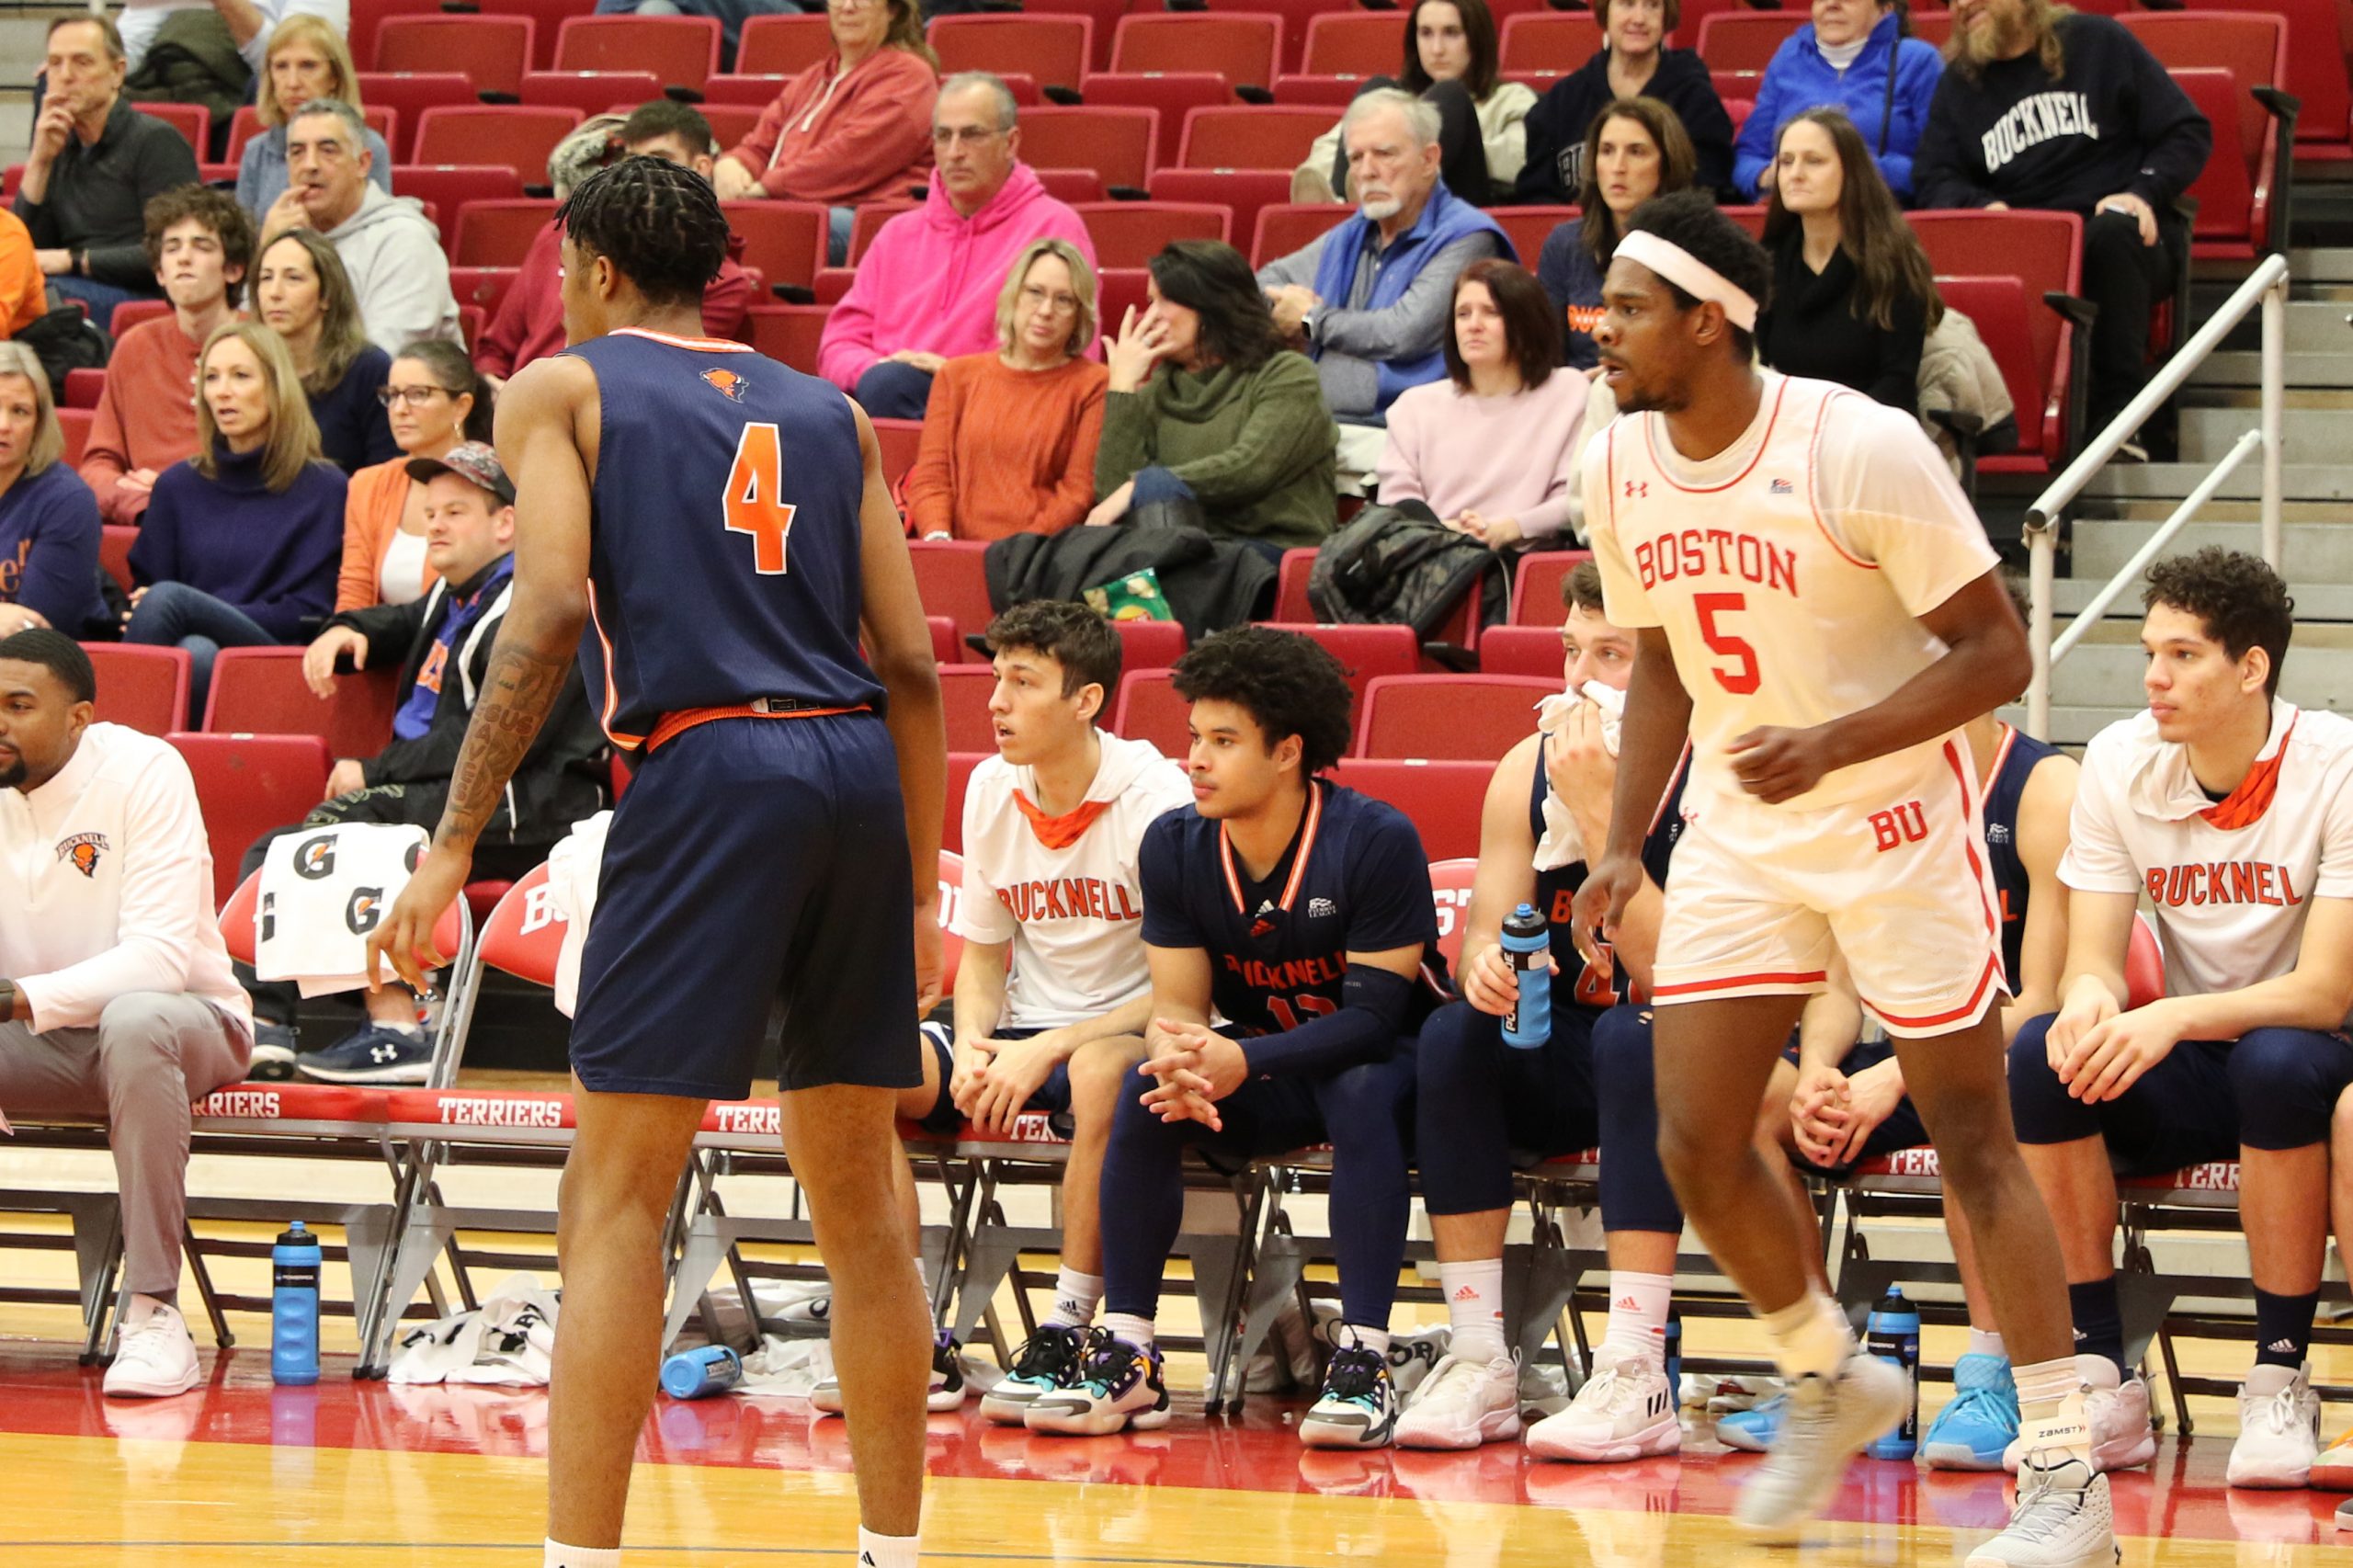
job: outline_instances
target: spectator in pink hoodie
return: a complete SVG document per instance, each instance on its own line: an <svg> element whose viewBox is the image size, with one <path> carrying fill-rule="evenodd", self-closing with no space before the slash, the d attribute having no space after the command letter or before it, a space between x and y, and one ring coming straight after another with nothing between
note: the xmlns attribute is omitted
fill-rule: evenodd
<svg viewBox="0 0 2353 1568"><path fill-rule="evenodd" d="M820 347L820 372L850 392L871 417L922 419L934 375L947 359L996 349L996 304L1007 270L1025 246L1043 237L1066 240L1094 264L1095 253L1082 220L1069 206L1049 196L1032 170L1019 162L1015 101L1002 81L984 73L967 73L944 83L933 108L932 147L936 165L925 206L893 219L882 228L858 266L853 284L828 318Z"/></svg>

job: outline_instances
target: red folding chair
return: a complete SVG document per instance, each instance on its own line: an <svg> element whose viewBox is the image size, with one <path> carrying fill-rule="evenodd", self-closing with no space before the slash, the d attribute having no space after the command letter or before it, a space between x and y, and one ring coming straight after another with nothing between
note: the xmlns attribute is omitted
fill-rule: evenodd
<svg viewBox="0 0 2353 1568"><path fill-rule="evenodd" d="M1230 241L1231 210L1222 206L1187 205L1155 202L1101 202L1086 204L1076 209L1095 246L1098 267L1144 267L1167 244L1179 239Z"/></svg>
<svg viewBox="0 0 2353 1568"><path fill-rule="evenodd" d="M1697 21L1698 52L1711 71L1764 72L1789 37L1811 21L1809 13L1802 10L1760 11L1739 9L1718 12ZM1687 13L1684 21L1688 27L1691 20Z"/></svg>
<svg viewBox="0 0 2353 1568"><path fill-rule="evenodd" d="M1332 127L1333 116L1321 107L1290 108L1270 105L1223 108L1197 108L1187 114L1178 162L1187 168L1279 170L1287 174L1302 163L1314 141Z"/></svg>
<svg viewBox="0 0 2353 1568"><path fill-rule="evenodd" d="M2056 468L2084 437L2084 401L2087 392L2089 334L2076 324L2089 321L2081 300L2082 220L2074 213L2015 210L1995 213L1973 210L1954 212L1922 211L1906 214L1938 276L2018 278L2029 302L2027 320L2008 330L2023 330L2045 394L2040 405L2018 407L2018 450L1980 459L1979 472L2040 474ZM1982 336L1988 332L1983 321L1977 323Z"/></svg>
<svg viewBox="0 0 2353 1568"><path fill-rule="evenodd" d="M1020 121L1023 156L1035 166L1093 169L1110 188L1144 189L1155 167L1159 131L1159 114L1151 108L1049 106L1023 113Z"/></svg>
<svg viewBox="0 0 2353 1568"><path fill-rule="evenodd" d="M397 707L396 672L390 664L364 674L338 677L333 697L324 699L313 695L302 677L302 649L296 646L222 649L214 665L204 718L204 733L317 736L326 741L338 759L372 757L391 739L392 716Z"/></svg>
<svg viewBox="0 0 2353 1568"><path fill-rule="evenodd" d="M121 724L158 737L187 730L192 662L186 649L119 643L83 643L96 674L97 721Z"/></svg>
<svg viewBox="0 0 2353 1568"><path fill-rule="evenodd" d="M1580 69L1604 44L1602 30L1597 17L1589 12L1560 12L1541 11L1514 16L1502 25L1500 52L1502 70L1514 73L1538 72L1565 74Z"/></svg>
<svg viewBox="0 0 2353 1568"><path fill-rule="evenodd" d="M1506 676L1450 675L1386 676L1374 680L1368 690L1353 755L1363 757L1423 757L1495 762L1535 728L1534 704L1560 690L1560 681Z"/></svg>
<svg viewBox="0 0 2353 1568"><path fill-rule="evenodd" d="M746 340L761 354L811 376L818 373L818 352L830 307L822 305L757 305L749 310L746 322Z"/></svg>
<svg viewBox="0 0 2353 1568"><path fill-rule="evenodd" d="M821 14L757 15L747 18L741 28L733 72L741 75L793 76L835 53L826 15Z"/></svg>
<svg viewBox="0 0 2353 1568"><path fill-rule="evenodd" d="M1557 626L1506 624L1483 629L1478 644L1479 666L1481 674L1523 676L1558 680L1564 678L1564 652Z"/></svg>
<svg viewBox="0 0 2353 1568"><path fill-rule="evenodd" d="M1279 76L1271 88L1272 102L1280 107L1323 106L1334 113L1335 122L1365 86L1364 78L1352 75L1302 74Z"/></svg>
<svg viewBox="0 0 2353 1568"><path fill-rule="evenodd" d="M1396 76L1412 47L1410 11L1383 13L1324 9L1307 23L1299 71L1308 75L1360 78L1381 75Z"/></svg>
<svg viewBox="0 0 2353 1568"><path fill-rule="evenodd" d="M523 106L568 108L586 116L627 110L664 96L664 81L650 71L560 71L526 73L519 94Z"/></svg>
<svg viewBox="0 0 2353 1568"><path fill-rule="evenodd" d="M1031 74L1040 85L1077 89L1089 70L1094 52L1094 22L1082 16L1044 16L1034 14L951 14L934 18L926 39L938 57L943 76L969 71L986 71L1002 76L1011 72Z"/></svg>
<svg viewBox="0 0 2353 1568"><path fill-rule="evenodd" d="M2258 85L2279 87L2301 100L2294 139L2294 158L2335 163L2353 158L2353 137L2347 120L2353 114L2353 86L2348 86L2348 54L2340 35L2344 25L2339 6L2332 0L2194 0L2191 12L2279 16L2286 27L2284 73ZM2119 8L2118 20L2146 40L2145 17ZM2181 59L2165 59L2167 65L2192 63ZM2200 60L2199 64L2222 62Z"/></svg>
<svg viewBox="0 0 2353 1568"><path fill-rule="evenodd" d="M137 111L170 125L183 136L199 161L209 157L211 127L210 108L200 104L168 102L134 102L131 106Z"/></svg>
<svg viewBox="0 0 2353 1568"><path fill-rule="evenodd" d="M455 73L464 75L475 92L518 93L523 76L535 62L535 23L528 17L472 15L388 17L380 27L371 70L380 73Z"/></svg>
<svg viewBox="0 0 2353 1568"><path fill-rule="evenodd" d="M392 129L378 128L392 151L395 165L414 161L413 153L416 129L426 108L445 106L468 106L479 101L471 80L460 72L443 70L423 73L361 73L358 79L365 113L371 113L381 105L393 119Z"/></svg>
<svg viewBox="0 0 2353 1568"><path fill-rule="evenodd" d="M1121 669L1155 669L1171 667L1187 651L1188 643L1183 626L1177 622L1140 619L1124 619L1112 622L1121 644Z"/></svg>
<svg viewBox="0 0 2353 1568"><path fill-rule="evenodd" d="M909 543L920 599L926 614L949 616L955 620L960 637L980 634L995 618L983 562L985 544L980 541L949 540L916 540Z"/></svg>
<svg viewBox="0 0 2353 1568"><path fill-rule="evenodd" d="M1131 13L1120 20L1114 35L1111 70L1122 73L1211 72L1223 76L1230 85L1265 87L1273 81L1282 51L1283 18L1270 13Z"/></svg>
<svg viewBox="0 0 2353 1568"><path fill-rule="evenodd" d="M1154 152L1155 166L1165 167L1176 163L1185 118L1194 108L1232 106L1236 102L1233 87L1222 74L1204 72L1090 74L1082 90L1088 107L1113 108L1145 108L1156 111L1160 117Z"/></svg>
<svg viewBox="0 0 2353 1568"><path fill-rule="evenodd" d="M818 203L764 200L732 200L720 204L732 230L745 242L742 265L758 269L767 284L810 288L824 261L830 215L827 207Z"/></svg>
<svg viewBox="0 0 2353 1568"><path fill-rule="evenodd" d="M551 201L527 198L519 199L468 202L459 209L456 221L456 241L449 256L453 265L472 267L520 267L534 244L552 222L555 209Z"/></svg>
<svg viewBox="0 0 2353 1568"><path fill-rule="evenodd" d="M1519 562L1513 586L1509 619L1512 624L1557 628L1565 613L1563 597L1564 581L1576 565L1592 558L1590 551L1535 551L1525 554Z"/></svg>
<svg viewBox="0 0 2353 1568"><path fill-rule="evenodd" d="M1165 755L1182 763L1190 751L1189 704L1176 693L1170 670L1165 669L1129 669L1122 675L1112 722L1113 732L1127 739L1149 741Z"/></svg>
<svg viewBox="0 0 2353 1568"><path fill-rule="evenodd" d="M462 160L510 167L525 184L545 182L548 161L555 147L579 125L582 117L576 109L551 107L532 108L517 105L483 105L472 108L438 108L425 111L417 133L415 161L423 165L451 165Z"/></svg>
<svg viewBox="0 0 2353 1568"><path fill-rule="evenodd" d="M994 752L996 744L994 719L987 709L996 686L996 674L990 665L976 664L942 665L938 670L948 749L951 752Z"/></svg>
<svg viewBox="0 0 2353 1568"><path fill-rule="evenodd" d="M554 69L558 71L621 71L652 73L666 86L699 91L720 68L722 28L718 19L705 16L572 15L562 20L556 34Z"/></svg>
<svg viewBox="0 0 2353 1568"><path fill-rule="evenodd" d="M1493 769L1484 762L1346 758L1332 772L1336 783L1394 805L1410 818L1420 836L1426 855L1438 860L1478 856L1483 798Z"/></svg>
<svg viewBox="0 0 2353 1568"><path fill-rule="evenodd" d="M323 801L332 761L327 743L315 735L200 733L182 733L167 736L189 766L211 853L216 903L225 903L236 888L238 867L247 848L266 833L300 822Z"/></svg>
<svg viewBox="0 0 2353 1568"><path fill-rule="evenodd" d="M1355 210L1346 203L1283 203L1260 209L1251 247L1252 267L1261 267L1309 246L1350 217Z"/></svg>

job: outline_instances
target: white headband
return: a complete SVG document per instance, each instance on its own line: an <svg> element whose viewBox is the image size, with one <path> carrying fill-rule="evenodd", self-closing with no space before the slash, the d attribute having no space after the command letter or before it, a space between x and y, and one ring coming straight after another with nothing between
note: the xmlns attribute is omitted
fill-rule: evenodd
<svg viewBox="0 0 2353 1568"><path fill-rule="evenodd" d="M1758 313L1756 299L1685 250L1650 231L1635 231L1626 235L1618 244L1613 256L1635 261L1701 301L1716 301L1734 326L1753 333Z"/></svg>

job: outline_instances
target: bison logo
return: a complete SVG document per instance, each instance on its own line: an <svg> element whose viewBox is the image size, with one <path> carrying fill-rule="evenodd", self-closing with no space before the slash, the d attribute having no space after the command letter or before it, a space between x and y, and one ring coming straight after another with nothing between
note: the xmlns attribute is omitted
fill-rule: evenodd
<svg viewBox="0 0 2353 1568"><path fill-rule="evenodd" d="M713 368L703 370L699 375L705 382L733 402L743 403L747 383L745 380L733 371L722 368Z"/></svg>
<svg viewBox="0 0 2353 1568"><path fill-rule="evenodd" d="M56 848L59 860L69 862L87 879L95 877L96 870L102 858L109 848L108 841L102 834L85 833L74 835L60 843Z"/></svg>

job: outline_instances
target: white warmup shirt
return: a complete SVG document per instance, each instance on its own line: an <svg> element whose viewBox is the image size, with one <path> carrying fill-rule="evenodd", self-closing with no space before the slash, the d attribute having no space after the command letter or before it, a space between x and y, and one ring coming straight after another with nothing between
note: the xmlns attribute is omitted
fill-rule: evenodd
<svg viewBox="0 0 2353 1568"><path fill-rule="evenodd" d="M1739 734L1762 725L1806 729L1876 705L1942 654L1943 646L1917 619L1997 564L1980 521L1915 417L1831 382L1766 374L1756 420L1725 451L1701 463L1679 456L1658 413L1622 415L1586 448L1584 508L1610 621L1626 628L1664 628L1692 699L1693 785L1718 795L1740 795L1725 748ZM1835 772L1785 807L1800 812L1868 801L1874 807L1911 790L1941 743L1934 740Z"/></svg>
<svg viewBox="0 0 2353 1568"><path fill-rule="evenodd" d="M964 882L954 928L964 940L986 944L1012 943L1003 1028L1034 1030L1063 1027L1099 1017L1147 990L1150 979L1142 936L1142 900L1137 861L1142 836L1151 822L1193 799L1186 775L1149 743L1102 733L1100 765L1079 810L1095 813L1074 843L1051 848L1015 797L1037 802L1032 771L991 756L974 768L965 797L962 832Z"/></svg>
<svg viewBox="0 0 2353 1568"><path fill-rule="evenodd" d="M2292 971L2313 898L2353 898L2353 722L2333 712L2306 710L2275 699L2269 736L2246 778L2222 802L2211 801L2191 773L2187 746L2160 740L2154 717L2145 711L2104 729L2086 747L2060 877L2065 886L2091 892L2147 894L2153 904L2171 995L2208 994L2239 989Z"/></svg>
<svg viewBox="0 0 2353 1568"><path fill-rule="evenodd" d="M264 981L298 981L305 996L352 989L368 983L365 949L368 935L381 924L425 852L429 838L423 827L352 823L281 834L269 846L260 873L256 972Z"/></svg>
<svg viewBox="0 0 2353 1568"><path fill-rule="evenodd" d="M212 860L191 776L181 756L164 741L121 726L101 722L88 727L63 769L33 792L0 789L0 975L14 980L29 1005L33 1031L95 1027L108 1002L133 993L188 994L201 998L250 1031L250 1002L234 979L213 910Z"/></svg>

